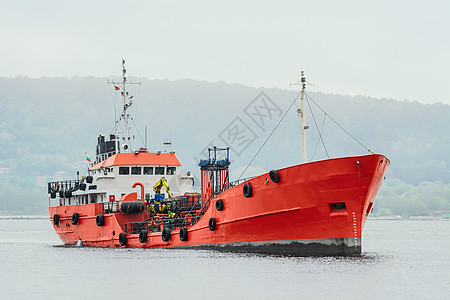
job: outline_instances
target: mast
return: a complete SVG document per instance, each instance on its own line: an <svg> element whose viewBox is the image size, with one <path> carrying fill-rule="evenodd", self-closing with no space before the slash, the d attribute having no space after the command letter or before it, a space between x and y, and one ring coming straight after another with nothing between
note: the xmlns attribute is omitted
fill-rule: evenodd
<svg viewBox="0 0 450 300"><path fill-rule="evenodd" d="M122 59L122 82L109 81L107 82L115 85L121 85L122 90L121 94L123 99L123 111L120 118L123 118L123 136L122 151L116 146L117 152L124 152L126 153L131 152L130 145L130 138L128 120L130 116L127 110L133 103L132 98L134 96L128 97L127 84L141 84L139 83L127 82L126 74L125 61L126 60ZM115 132L116 140L116 145L118 145L119 136L117 131Z"/></svg>
<svg viewBox="0 0 450 300"><path fill-rule="evenodd" d="M128 97L126 89L126 76L125 61L126 60L122 59L122 66L123 86L123 90L122 94L123 98L123 112L122 116L124 119L124 142L123 146L124 150L125 153L130 152L129 141L129 134L128 119L129 115L126 109L132 105L131 99L128 103Z"/></svg>
<svg viewBox="0 0 450 300"><path fill-rule="evenodd" d="M301 122L302 142L302 162L305 163L306 161L306 130L307 128L305 119L304 108L304 98L306 86L306 80L304 76L304 71L301 71L301 83L302 87L301 94L301 107L300 112Z"/></svg>

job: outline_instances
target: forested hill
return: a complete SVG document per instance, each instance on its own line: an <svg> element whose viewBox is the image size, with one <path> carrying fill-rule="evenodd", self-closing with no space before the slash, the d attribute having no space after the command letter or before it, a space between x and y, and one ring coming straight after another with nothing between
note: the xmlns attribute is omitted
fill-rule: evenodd
<svg viewBox="0 0 450 300"><path fill-rule="evenodd" d="M76 171L86 172L84 153L93 156L98 133L108 135L114 127L115 111L120 95L104 78L35 78L17 77L13 78L0 78L0 137L4 145L0 149L0 211L33 211L41 209L46 195L39 186L54 178L73 178ZM131 125L139 128L132 146L138 147L144 144L144 127L148 127L148 145L151 150L164 150L162 142L170 140L185 170L191 170L198 176L197 160L204 155L204 149L211 144L232 146L231 177L236 179L254 156L293 101L297 92L289 90L256 88L220 82L151 80L140 78L141 85L129 87L135 101L131 109L134 121ZM430 105L389 99L377 99L361 96L347 96L308 92L308 158L313 160L348 155L370 153L360 143L374 152L385 154L392 162L387 178L417 187L424 182L440 182L450 193L450 106L438 103ZM250 176L266 170L296 164L301 160L299 122L296 111L298 105L294 104L243 177ZM248 135L239 140L232 134L234 129L246 129ZM334 120L360 142L358 143L334 124ZM319 138L317 127L322 131L323 144ZM25 208L22 204L40 198Z"/></svg>

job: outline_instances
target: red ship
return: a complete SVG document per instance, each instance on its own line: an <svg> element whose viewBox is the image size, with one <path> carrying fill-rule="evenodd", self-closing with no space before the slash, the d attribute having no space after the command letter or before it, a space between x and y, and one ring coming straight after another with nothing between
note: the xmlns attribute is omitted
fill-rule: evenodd
<svg viewBox="0 0 450 300"><path fill-rule="evenodd" d="M382 183L390 162L385 156L377 154L328 159L301 164L268 172L252 178L234 182L229 182L229 148L209 148L209 158L200 161L201 177L201 193L192 192L193 176L189 172L181 173L181 165L174 152L162 152L150 153L145 147L131 152L128 141L127 109L132 103L126 90L125 66L123 60L123 82L112 82L121 89L124 101L122 146L119 142L119 135L115 132L107 142L104 136L99 136L95 161L90 166L88 176L75 180L48 182L49 203L48 212L56 232L64 243L100 247L164 248L210 249L297 255L353 255L361 253L361 239L365 221L372 210L376 195ZM305 87L302 72L302 101Z"/></svg>

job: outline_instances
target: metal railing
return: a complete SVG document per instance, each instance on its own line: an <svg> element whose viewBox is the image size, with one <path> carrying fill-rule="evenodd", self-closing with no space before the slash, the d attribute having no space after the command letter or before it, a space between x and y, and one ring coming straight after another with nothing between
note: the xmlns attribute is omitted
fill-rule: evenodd
<svg viewBox="0 0 450 300"><path fill-rule="evenodd" d="M242 183L251 179L255 177L253 175L252 177L248 177L243 179L235 180L237 181L230 182L230 188L240 184L241 183Z"/></svg>
<svg viewBox="0 0 450 300"><path fill-rule="evenodd" d="M210 200L213 196L210 197L202 207L201 203L201 195L190 195L188 196L182 196L172 199L174 200L163 201L162 204L169 208L172 213L175 213L175 217L164 213L158 213L150 218L142 222L132 222L120 224L125 233L136 234L143 230L147 230L149 232L159 232L168 227L170 230L174 230L193 225L193 224L197 223L201 216L203 216L209 206Z"/></svg>
<svg viewBox="0 0 450 300"><path fill-rule="evenodd" d="M183 223L187 222L185 217L175 218L171 218L167 215L160 215L156 218L154 218L141 222L132 222L120 224L124 232L130 234L139 234L142 230L146 230L150 233L151 232L161 232L165 228L169 228L170 230L174 230L179 229L187 226ZM194 224L194 219L197 217L195 213L188 217L188 224Z"/></svg>
<svg viewBox="0 0 450 300"><path fill-rule="evenodd" d="M185 222L188 221L187 217L191 215L192 211L192 208L189 212L185 220L186 221L182 224L186 227L194 224L203 216L206 211L207 208L209 208L210 202L210 200L216 196L217 195L212 194L208 199L196 216L190 223ZM199 199L200 201L200 196Z"/></svg>
<svg viewBox="0 0 450 300"><path fill-rule="evenodd" d="M96 155L96 159L92 164L92 166L103 161L112 156L117 153L116 152L114 149L114 151L110 151L105 153L103 153Z"/></svg>
<svg viewBox="0 0 450 300"><path fill-rule="evenodd" d="M83 180L66 180L64 181L60 181L48 182L48 191L49 195L52 191L56 192L69 190L73 191L78 190L82 181Z"/></svg>
<svg viewBox="0 0 450 300"><path fill-rule="evenodd" d="M170 230L174 230L191 226L197 223L209 207L212 199L220 194L221 192L217 193L213 193L206 202L202 203L200 195L195 195L177 197L170 200L163 201L162 204L168 206L171 212L176 212L175 216L171 217L169 214L159 213L149 219L142 222L132 222L120 224L125 233L129 233L136 234L143 230L147 230L149 232L160 232L165 228L169 228ZM247 178L241 179L230 183L230 187L232 187L249 180L254 177L249 177Z"/></svg>
<svg viewBox="0 0 450 300"><path fill-rule="evenodd" d="M171 211L177 213L192 210L190 209L197 210L201 208L201 206L200 195L184 195L186 196L181 196L173 198L165 199L167 200L162 201L162 204L166 206Z"/></svg>
<svg viewBox="0 0 450 300"><path fill-rule="evenodd" d="M120 211L119 204L118 200L113 202L106 202L102 203L103 205L103 212L104 214L115 213Z"/></svg>

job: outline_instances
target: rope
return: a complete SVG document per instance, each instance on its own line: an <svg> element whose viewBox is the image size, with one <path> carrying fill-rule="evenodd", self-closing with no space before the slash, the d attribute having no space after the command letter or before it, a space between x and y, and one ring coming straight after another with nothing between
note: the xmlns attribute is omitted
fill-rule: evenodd
<svg viewBox="0 0 450 300"><path fill-rule="evenodd" d="M319 144L320 139L318 139L313 153L311 159L312 160L313 160ZM327 114L325 112L324 116L321 129L320 130L319 134L324 132L323 131L323 130Z"/></svg>
<svg viewBox="0 0 450 300"><path fill-rule="evenodd" d="M134 121L134 118L131 117L131 119L134 125L135 129L139 136L141 140L142 144L143 144L145 143L141 135L139 130Z"/></svg>
<svg viewBox="0 0 450 300"><path fill-rule="evenodd" d="M319 106L309 95L305 93L307 101L307 103L313 117L314 122L318 131L320 139L325 150L327 157L330 158L323 140L322 133L326 117L330 118L335 124L349 136L369 152L373 154L375 153L373 152L352 135L336 121ZM296 102L298 98L301 94L299 93L295 98L286 111L280 120L254 156L239 177L238 180L240 180L243 175L247 170L252 163L271 137L275 131L284 119L287 114ZM309 101L310 100L324 113L324 117L321 130L320 131L318 126ZM317 149L318 142L315 149L313 156ZM292 89L291 90L293 93Z"/></svg>
<svg viewBox="0 0 450 300"><path fill-rule="evenodd" d="M313 112L310 104L307 98L307 103L309 108L314 121L316 127L319 134L319 137L321 141L327 156L328 159L329 157L329 155L323 140L321 132L320 133L319 128L316 121L315 116ZM326 117L326 114L325 115Z"/></svg>
<svg viewBox="0 0 450 300"><path fill-rule="evenodd" d="M306 97L310 99L317 107L333 121L336 125L348 135L354 140L358 143L369 152L373 154L375 153L373 152L363 144L346 130L329 115L312 99L309 95L305 93Z"/></svg>
<svg viewBox="0 0 450 300"><path fill-rule="evenodd" d="M285 112L284 114L278 123L267 138L260 148L241 174L238 179L239 180L247 170L257 156L270 138L283 120L296 101L300 95L300 93L294 100Z"/></svg>

